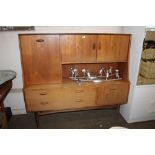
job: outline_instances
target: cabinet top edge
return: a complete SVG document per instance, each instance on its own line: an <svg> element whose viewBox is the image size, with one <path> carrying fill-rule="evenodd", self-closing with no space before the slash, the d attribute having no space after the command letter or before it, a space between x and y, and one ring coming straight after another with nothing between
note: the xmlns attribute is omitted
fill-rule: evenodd
<svg viewBox="0 0 155 155"><path fill-rule="evenodd" d="M120 84L125 83L130 85L130 81L128 80L115 81L111 81L100 83L91 83L87 82L80 85L77 84L73 81L68 80L64 80L64 82L60 84L40 84L36 85L38 84L34 85L36 84L28 86L27 86L23 88L24 90L35 89L45 89L56 88L60 88L65 87L63 88L67 87L65 88L72 87L76 87L80 88L89 86L91 87L95 87L104 85L115 84Z"/></svg>
<svg viewBox="0 0 155 155"><path fill-rule="evenodd" d="M83 33L79 32L81 33L22 33L18 34L19 36L24 35L127 35L131 36L133 34L119 33Z"/></svg>

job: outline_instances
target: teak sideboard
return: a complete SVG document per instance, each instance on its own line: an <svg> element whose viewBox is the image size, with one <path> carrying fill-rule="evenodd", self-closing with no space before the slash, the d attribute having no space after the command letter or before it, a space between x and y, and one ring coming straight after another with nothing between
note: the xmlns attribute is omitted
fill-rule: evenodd
<svg viewBox="0 0 155 155"><path fill-rule="evenodd" d="M40 112L44 113L53 112L74 111L78 110L102 108L108 106L118 105L127 103L130 84L128 77L128 66L130 43L130 34L87 34L84 33L80 34L20 34L19 36L21 53L22 69L23 69L24 93L26 108L28 112ZM70 74L69 69L72 67L76 67L80 72L82 68L89 68L93 74L98 75L99 66L104 66L104 68L109 68L107 67L112 66L114 70L119 69L121 80L100 82L102 83L84 82L80 84L80 85L70 79L69 78Z"/></svg>

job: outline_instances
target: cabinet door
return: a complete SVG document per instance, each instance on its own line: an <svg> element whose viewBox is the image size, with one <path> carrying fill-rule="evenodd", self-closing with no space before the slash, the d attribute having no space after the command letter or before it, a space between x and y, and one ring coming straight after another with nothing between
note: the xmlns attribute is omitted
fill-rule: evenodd
<svg viewBox="0 0 155 155"><path fill-rule="evenodd" d="M99 87L97 91L97 104L100 105L111 105L122 104L127 102L128 96L129 84L127 83L123 83L125 84L109 84L102 86Z"/></svg>
<svg viewBox="0 0 155 155"><path fill-rule="evenodd" d="M112 49L112 53L115 53L116 60L121 61L126 61L128 60L129 44L130 39L129 35L111 35L111 41Z"/></svg>
<svg viewBox="0 0 155 155"><path fill-rule="evenodd" d="M97 42L98 47L97 48L97 61L105 61L105 62L107 61L111 61L114 56L111 49L111 35L98 35Z"/></svg>
<svg viewBox="0 0 155 155"><path fill-rule="evenodd" d="M61 35L60 38L60 49L62 57L62 63L86 62L92 62L96 61L96 40L97 36L95 35Z"/></svg>
<svg viewBox="0 0 155 155"><path fill-rule="evenodd" d="M25 85L40 84L56 83L60 83L61 81L61 67L60 63L59 44L59 36L57 35L21 35L20 37L21 51L22 61L24 76Z"/></svg>
<svg viewBox="0 0 155 155"><path fill-rule="evenodd" d="M126 61L128 60L129 44L130 40L130 36L128 35L100 35L98 36L98 40L97 57L97 61L114 62L119 62Z"/></svg>

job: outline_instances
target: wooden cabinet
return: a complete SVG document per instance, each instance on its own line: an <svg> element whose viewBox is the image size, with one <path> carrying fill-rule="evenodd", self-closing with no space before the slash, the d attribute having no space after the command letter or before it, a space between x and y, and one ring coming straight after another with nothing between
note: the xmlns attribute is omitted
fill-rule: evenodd
<svg viewBox="0 0 155 155"><path fill-rule="evenodd" d="M129 49L130 35L118 34L48 34L24 34L19 36L20 40L21 54L23 72L24 84L24 94L26 105L27 111L33 112L44 111L63 111L72 110L74 111L79 109L100 108L104 106L122 104L127 102L129 86L128 77L128 55ZM114 73L116 69L118 69L122 80L119 81L105 82L97 84L93 83L86 84L82 83L79 87L75 82L71 81L69 83L65 83L62 79L70 76L69 70L71 67L76 68L80 71L84 68L89 69L92 75L99 75L99 71L100 67L104 67L105 70L107 70L112 66ZM80 72L79 76L83 76L82 72Z"/></svg>
<svg viewBox="0 0 155 155"><path fill-rule="evenodd" d="M25 89L25 97L27 105L27 111L35 111L54 110L70 110L78 108L84 108L91 107L95 106L96 100L96 91L94 87L83 87L79 88L78 86L73 87L69 87L65 88L62 86L58 88L40 89L35 90L33 89Z"/></svg>
<svg viewBox="0 0 155 155"><path fill-rule="evenodd" d="M97 57L97 61L112 62L119 62L128 61L128 53L129 49L130 37L129 35L100 35L99 34L97 43L98 41Z"/></svg>
<svg viewBox="0 0 155 155"><path fill-rule="evenodd" d="M62 63L76 63L99 62L123 62L128 60L128 54L130 39L130 35L107 34L106 34L103 34L99 35L61 35L60 38L60 46L62 57Z"/></svg>
<svg viewBox="0 0 155 155"><path fill-rule="evenodd" d="M36 84L56 83L60 83L61 81L61 70L59 46L59 35L20 35L21 56L22 60L23 71L24 79L24 83L26 86Z"/></svg>
<svg viewBox="0 0 155 155"><path fill-rule="evenodd" d="M62 57L62 63L83 62L92 62L96 61L96 35L61 35L60 38L60 49Z"/></svg>
<svg viewBox="0 0 155 155"><path fill-rule="evenodd" d="M129 83L127 82L128 83L113 84L109 84L101 85L101 86L97 88L97 105L109 105L122 104L127 102L128 96L129 87Z"/></svg>

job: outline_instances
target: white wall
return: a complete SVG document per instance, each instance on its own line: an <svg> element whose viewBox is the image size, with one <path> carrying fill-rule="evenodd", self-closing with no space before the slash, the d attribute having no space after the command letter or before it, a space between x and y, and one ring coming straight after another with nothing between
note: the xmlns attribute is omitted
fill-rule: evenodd
<svg viewBox="0 0 155 155"><path fill-rule="evenodd" d="M48 32L47 33L51 32L49 33L66 33L64 32L69 33L121 33L122 31L122 27L120 26L63 26L65 27L59 26L55 26L51 27L48 26L44 27L36 27L36 31L37 33L39 32L44 33Z"/></svg>
<svg viewBox="0 0 155 155"><path fill-rule="evenodd" d="M123 27L123 31L124 33L128 33L132 34L131 43L130 53L129 70L129 79L131 83L130 88L128 103L124 105L121 106L120 111L122 115L126 120L127 122L131 122L132 113L134 106L133 97L134 99L136 86L137 81L139 68L141 56L142 50L143 41L145 36L145 27L141 26L129 26L127 27Z"/></svg>
<svg viewBox="0 0 155 155"><path fill-rule="evenodd" d="M17 72L17 77L13 82L13 87L16 88L22 88L22 74L20 62L20 53L19 48L18 37L17 32L0 32L0 70L4 69L11 69Z"/></svg>
<svg viewBox="0 0 155 155"><path fill-rule="evenodd" d="M102 26L88 27L90 26L83 27L75 26L77 27L71 26L67 27L67 26L62 27L58 26L60 27L53 26L55 27L51 27L47 26L49 27L35 27L36 29L35 31L15 32L0 32L0 70L6 69L10 69L15 71L17 72L17 76L15 80L13 82L13 89L7 97L5 101L5 105L8 106L10 106L12 109L13 114L19 114L27 112L25 110L25 109L22 91L23 84L22 79L22 72L21 68L20 55L18 38L18 34L23 33L83 33L81 32L90 33L122 33L122 27L120 26Z"/></svg>
<svg viewBox="0 0 155 155"><path fill-rule="evenodd" d="M137 122L151 120L155 120L155 94L154 96L155 92L155 85L143 85L139 86L136 86L135 91L135 93L133 97L132 104L130 112L130 116L128 122Z"/></svg>

